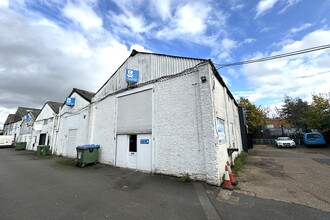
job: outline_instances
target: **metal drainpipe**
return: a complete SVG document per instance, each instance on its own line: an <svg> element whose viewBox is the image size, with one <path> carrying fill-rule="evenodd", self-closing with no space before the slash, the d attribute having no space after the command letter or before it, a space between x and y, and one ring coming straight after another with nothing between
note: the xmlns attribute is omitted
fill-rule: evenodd
<svg viewBox="0 0 330 220"><path fill-rule="evenodd" d="M57 131L55 131L54 127L53 129L54 135L53 142L53 146L52 153L56 152L55 151L57 137L60 125L61 111L61 107L59 107L59 113L57 114L55 114L55 116L54 120L55 122L57 117ZM54 126L55 128L55 125Z"/></svg>
<svg viewBox="0 0 330 220"><path fill-rule="evenodd" d="M51 150L52 155L53 154L54 146L54 137L55 139L54 134L56 117L56 113L54 114L53 115L53 121L51 133L51 139L52 137L50 145Z"/></svg>

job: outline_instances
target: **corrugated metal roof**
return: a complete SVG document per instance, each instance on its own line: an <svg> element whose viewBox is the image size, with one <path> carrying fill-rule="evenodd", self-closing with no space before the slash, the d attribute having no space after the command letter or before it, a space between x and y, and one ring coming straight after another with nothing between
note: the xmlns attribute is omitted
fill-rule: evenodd
<svg viewBox="0 0 330 220"><path fill-rule="evenodd" d="M166 76L174 75L197 65L202 62L206 61L205 59L201 59L181 57L167 55L161 54L148 53L133 51L131 55L117 70L109 79L100 89L95 95L95 99L98 100L104 97L108 94L127 88L126 75L126 69L134 69L139 71L139 81L137 85L160 78Z"/></svg>

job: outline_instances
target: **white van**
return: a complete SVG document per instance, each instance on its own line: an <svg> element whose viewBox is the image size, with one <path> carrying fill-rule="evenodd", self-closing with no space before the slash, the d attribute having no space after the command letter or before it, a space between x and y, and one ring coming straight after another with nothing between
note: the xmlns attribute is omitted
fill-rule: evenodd
<svg viewBox="0 0 330 220"><path fill-rule="evenodd" d="M6 135L0 135L0 147L8 147L13 146L14 140L14 136Z"/></svg>

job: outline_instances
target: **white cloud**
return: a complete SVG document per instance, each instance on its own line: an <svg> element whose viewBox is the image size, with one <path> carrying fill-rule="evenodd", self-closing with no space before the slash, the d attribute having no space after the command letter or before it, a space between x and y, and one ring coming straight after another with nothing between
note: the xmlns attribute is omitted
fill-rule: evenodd
<svg viewBox="0 0 330 220"><path fill-rule="evenodd" d="M151 9L150 7L151 14L159 16L164 22L172 17L171 6L171 0L162 0L160 1L151 1Z"/></svg>
<svg viewBox="0 0 330 220"><path fill-rule="evenodd" d="M302 0L287 0L285 7L281 10L280 10L279 14L280 12L280 14L285 12L287 9L296 4L300 2Z"/></svg>
<svg viewBox="0 0 330 220"><path fill-rule="evenodd" d="M261 0L258 4L256 8L257 13L256 14L256 18L262 15L267 11L273 8L274 6L279 0Z"/></svg>
<svg viewBox="0 0 330 220"><path fill-rule="evenodd" d="M4 122L6 121L8 114L14 114L16 110L15 108L8 109L6 108L0 107L0 130L2 130Z"/></svg>
<svg viewBox="0 0 330 220"><path fill-rule="evenodd" d="M259 101L266 98L269 99L277 99L285 94L295 97L306 98L313 92L329 92L330 78L330 51L328 50L317 51L317 52L302 54L298 56L294 56L270 61L246 65L242 67L242 71L248 83L249 89L254 89L254 93L248 97L253 101ZM327 44L330 37L330 30L318 30L308 34L298 41L289 40L284 43L280 42L279 45L283 45L279 50L269 54L263 54L263 57L290 52L316 46ZM260 57L260 52L257 58Z"/></svg>
<svg viewBox="0 0 330 220"><path fill-rule="evenodd" d="M92 7L93 6L87 5L84 1L80 1L79 4L73 4L70 0L65 6L62 11L65 16L81 26L84 30L89 30L93 28L101 28L103 24L102 20L95 12Z"/></svg>
<svg viewBox="0 0 330 220"><path fill-rule="evenodd" d="M0 0L0 7L8 7L9 5L9 0Z"/></svg>
<svg viewBox="0 0 330 220"><path fill-rule="evenodd" d="M131 45L130 50L131 51L134 49L140 52L144 52L153 53L152 51L147 49L141 45L136 44L132 44L134 45Z"/></svg>
<svg viewBox="0 0 330 220"><path fill-rule="evenodd" d="M223 62L224 59L226 62L230 62L231 60L231 56L232 50L241 46L245 44L249 44L254 42L255 40L256 39L248 38L240 42L238 42L232 39L226 38L225 38L221 40L220 47L218 51L215 53L218 53L217 58L220 61L218 62Z"/></svg>
<svg viewBox="0 0 330 220"><path fill-rule="evenodd" d="M273 8L274 8L275 5L280 2L284 2L282 3L284 4L280 5L284 7L277 13L283 13L290 7L291 7L301 1L302 0L260 0L256 8L256 14L255 18L262 16Z"/></svg>
<svg viewBox="0 0 330 220"><path fill-rule="evenodd" d="M40 108L46 100L58 101L62 102L67 94L75 87L93 91L97 91L130 54L130 48L114 39L110 33L103 29L96 34L89 35L72 30L65 29L53 22L45 18L40 18L36 15L29 17L23 16L15 12L8 8L0 8L0 33L6 33L0 35L0 78L6 80L0 80L0 99L1 107L6 110L0 112L0 121L5 120L7 112L20 106L24 106ZM143 47L136 44L131 46L141 51L148 51Z"/></svg>
<svg viewBox="0 0 330 220"><path fill-rule="evenodd" d="M306 29L310 27L311 26L313 25L309 23L307 23L302 25L299 27L293 28L289 31L292 33L296 33Z"/></svg>
<svg viewBox="0 0 330 220"><path fill-rule="evenodd" d="M126 30L123 28L127 28L127 34L130 34L134 36L137 34L149 32L154 26L154 24L147 24L145 19L141 16L137 16L130 12L127 11L123 14L117 14L112 12L109 17L109 18L116 26L119 32L124 31Z"/></svg>
<svg viewBox="0 0 330 220"><path fill-rule="evenodd" d="M226 38L224 38L221 42L221 46L226 50L230 50L235 47L236 47L237 43L236 41Z"/></svg>
<svg viewBox="0 0 330 220"><path fill-rule="evenodd" d="M183 36L192 38L195 36L199 36L205 33L207 27L207 23L209 18L209 14L211 10L211 8L209 5L198 2L188 3L182 6L177 8L176 12L173 18L167 27L161 30L157 34L158 38L166 39L170 39L179 38Z"/></svg>

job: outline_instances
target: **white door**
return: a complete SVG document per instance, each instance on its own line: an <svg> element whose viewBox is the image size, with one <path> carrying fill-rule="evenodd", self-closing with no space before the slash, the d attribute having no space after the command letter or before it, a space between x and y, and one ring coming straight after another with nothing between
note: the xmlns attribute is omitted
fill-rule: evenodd
<svg viewBox="0 0 330 220"><path fill-rule="evenodd" d="M79 129L69 129L67 147L67 157L75 158L76 156L76 142L77 130Z"/></svg>
<svg viewBox="0 0 330 220"><path fill-rule="evenodd" d="M137 169L147 171L151 171L152 169L152 135L150 134L141 134L137 135L137 154L138 152L137 165L138 165Z"/></svg>
<svg viewBox="0 0 330 220"><path fill-rule="evenodd" d="M127 163L127 167L133 169L137 169L137 159L138 155L137 148L137 135L135 134L131 134L133 135L128 135L128 152Z"/></svg>
<svg viewBox="0 0 330 220"><path fill-rule="evenodd" d="M116 139L117 144L116 159L116 166L119 167L126 167L126 161L128 149L128 136L126 135L117 135L117 141Z"/></svg>

